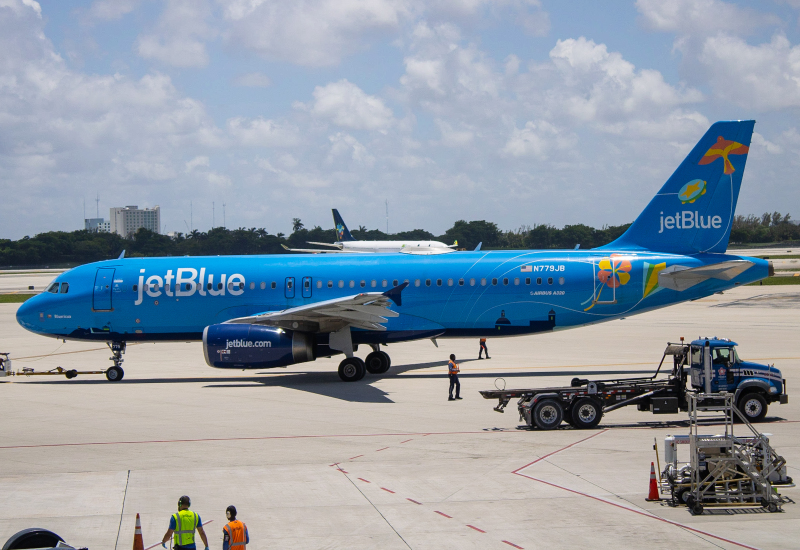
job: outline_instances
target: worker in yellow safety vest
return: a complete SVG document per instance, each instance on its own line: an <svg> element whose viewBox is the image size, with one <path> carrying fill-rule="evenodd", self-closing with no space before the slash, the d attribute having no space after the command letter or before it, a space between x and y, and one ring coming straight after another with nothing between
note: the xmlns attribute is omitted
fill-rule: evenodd
<svg viewBox="0 0 800 550"><path fill-rule="evenodd" d="M162 547L166 548L166 542L174 535L173 546L173 550L196 550L195 537L195 530L198 532L205 546L205 550L209 550L207 538L202 525L202 521L200 517L197 513L190 510L191 502L189 497L184 495L178 501L178 512L171 516L169 527L162 540Z"/></svg>
<svg viewBox="0 0 800 550"><path fill-rule="evenodd" d="M223 550L238 550L245 549L246 545L250 543L249 538L249 533L245 524L236 519L237 512L236 507L232 505L227 507L226 511L226 515L229 521L223 528Z"/></svg>
<svg viewBox="0 0 800 550"><path fill-rule="evenodd" d="M450 381L449 392L449 401L457 400L461 400L460 393L460 383L458 378L458 374L460 371L459 365L455 362L456 358L454 354L451 354L448 364L448 373ZM453 397L453 392L454 386L456 391L455 397Z"/></svg>

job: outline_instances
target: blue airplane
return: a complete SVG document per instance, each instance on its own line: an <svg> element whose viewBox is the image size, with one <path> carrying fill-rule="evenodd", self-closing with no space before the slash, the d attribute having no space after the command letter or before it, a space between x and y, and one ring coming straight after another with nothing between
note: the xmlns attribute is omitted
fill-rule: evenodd
<svg viewBox="0 0 800 550"><path fill-rule="evenodd" d="M755 121L715 122L631 226L618 240L596 249L475 251L432 256L393 254L230 256L216 257L123 258L84 265L60 274L43 293L20 305L16 320L31 332L60 339L105 341L113 352L113 365L105 373L110 381L120 380L124 374L121 365L126 342L202 341L206 364L220 368L271 368L344 353L338 372L343 381L357 381L369 373L384 373L390 368L390 359L380 346L425 338L500 337L547 332L617 319L702 297L765 278L773 272L770 261L725 254ZM372 348L365 361L354 355L359 345Z"/></svg>

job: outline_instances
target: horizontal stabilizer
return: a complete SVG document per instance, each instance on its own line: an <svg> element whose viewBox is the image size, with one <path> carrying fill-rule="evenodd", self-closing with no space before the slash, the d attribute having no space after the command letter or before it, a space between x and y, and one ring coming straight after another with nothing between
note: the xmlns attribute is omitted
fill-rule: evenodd
<svg viewBox="0 0 800 550"><path fill-rule="evenodd" d="M715 279L729 281L750 268L754 263L747 260L731 260L715 264L693 268L688 268L684 266L674 265L660 272L658 276L658 283L660 287L671 289L680 292L688 289L709 279Z"/></svg>

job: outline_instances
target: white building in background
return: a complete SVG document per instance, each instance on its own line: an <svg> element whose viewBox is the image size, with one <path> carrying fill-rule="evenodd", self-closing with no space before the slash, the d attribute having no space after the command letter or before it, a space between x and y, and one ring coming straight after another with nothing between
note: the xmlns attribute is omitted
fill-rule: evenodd
<svg viewBox="0 0 800 550"><path fill-rule="evenodd" d="M139 209L136 205L131 206L110 208L109 230L126 238L135 234L138 229L144 228L156 233L160 233L160 208L157 204L154 208Z"/></svg>
<svg viewBox="0 0 800 550"><path fill-rule="evenodd" d="M93 232L110 232L110 221L105 220L102 218L90 218L85 220L85 230Z"/></svg>

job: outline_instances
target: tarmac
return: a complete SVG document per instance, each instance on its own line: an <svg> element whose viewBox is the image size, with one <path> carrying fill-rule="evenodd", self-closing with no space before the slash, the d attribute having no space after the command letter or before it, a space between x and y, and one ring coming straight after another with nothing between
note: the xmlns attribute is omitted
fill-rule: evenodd
<svg viewBox="0 0 800 550"><path fill-rule="evenodd" d="M714 334L737 341L741 358L776 364L788 381L789 404L770 406L767 422L758 425L788 462L789 475L800 480L800 314L800 286L750 286L626 319L544 335L488 340L491 360L477 360L478 340L424 341L388 346L393 366L387 374L348 384L338 380L336 358L267 371L221 371L205 366L200 343L129 345L125 360L125 380L111 384L103 376L0 378L0 544L18 530L35 526L52 529L71 544L95 550L131 547L136 513L141 514L145 548L159 543L180 495L187 494L206 525L211 548L220 548L225 507L234 503L251 534L251 548L445 549L572 548L799 548L800 504L786 504L781 514L761 510L709 511L694 517L685 508L645 501L656 441L662 463L664 436L687 433L686 413L658 416L629 407L607 414L596 430L527 430L511 406L501 416L477 392L485 388L566 385L573 376L604 378L653 372L667 342ZM109 367L109 351L99 344L56 341L25 332L14 320L17 304L0 304L0 351L11 351L14 369L48 370L57 367L93 370ZM447 402L446 358L454 352L460 363L463 401ZM800 488L786 488L781 494L800 501Z"/></svg>

